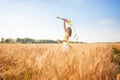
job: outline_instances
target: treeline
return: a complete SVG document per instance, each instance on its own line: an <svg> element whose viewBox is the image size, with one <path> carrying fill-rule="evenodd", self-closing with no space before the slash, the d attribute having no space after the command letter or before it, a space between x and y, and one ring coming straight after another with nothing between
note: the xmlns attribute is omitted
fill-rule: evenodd
<svg viewBox="0 0 120 80"><path fill-rule="evenodd" d="M16 38L18 39L6 38L8 39L1 38L1 43L21 43L25 44L30 43L37 43L35 44L42 43L59 43L57 41L51 40L46 40L40 39L38 40L30 38Z"/></svg>
<svg viewBox="0 0 120 80"><path fill-rule="evenodd" d="M1 38L0 44L1 43L20 43L24 44L31 43L36 44L49 43L60 43L58 41L52 40L43 39L39 39L35 40L37 39L27 38L15 38L17 39L8 38L4 39L6 38ZM85 42L72 41L69 42L72 43L83 43Z"/></svg>

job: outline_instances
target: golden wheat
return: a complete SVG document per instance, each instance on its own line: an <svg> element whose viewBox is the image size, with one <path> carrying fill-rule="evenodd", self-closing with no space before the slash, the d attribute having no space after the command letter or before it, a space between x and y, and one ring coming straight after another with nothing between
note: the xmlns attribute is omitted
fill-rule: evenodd
<svg viewBox="0 0 120 80"><path fill-rule="evenodd" d="M72 48L73 49L68 52L70 53L63 53L62 50L62 44L0 44L0 79L9 80L112 80L114 76L114 70L115 70L117 66L115 64L111 63L112 45L104 44L71 44ZM120 78L118 74L117 79Z"/></svg>

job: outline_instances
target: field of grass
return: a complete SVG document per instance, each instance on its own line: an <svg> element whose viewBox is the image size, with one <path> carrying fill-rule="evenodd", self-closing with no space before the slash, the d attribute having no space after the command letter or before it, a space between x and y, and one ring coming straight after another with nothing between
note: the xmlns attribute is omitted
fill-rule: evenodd
<svg viewBox="0 0 120 80"><path fill-rule="evenodd" d="M115 80L116 78L116 70L118 66L111 62L112 47L114 46L120 49L120 44L76 44L71 44L72 48L68 53L63 53L62 50L62 44L0 44L0 80Z"/></svg>

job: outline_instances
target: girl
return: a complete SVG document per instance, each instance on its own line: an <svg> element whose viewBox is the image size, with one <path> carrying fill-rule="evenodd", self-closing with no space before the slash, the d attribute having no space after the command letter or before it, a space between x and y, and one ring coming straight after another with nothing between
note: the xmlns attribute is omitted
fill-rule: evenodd
<svg viewBox="0 0 120 80"><path fill-rule="evenodd" d="M72 29L70 27L66 27L66 24L64 20L64 29L65 33L64 36L64 40L58 40L59 42L63 42L63 52L68 52L71 47L69 44L69 37L71 37L72 33Z"/></svg>

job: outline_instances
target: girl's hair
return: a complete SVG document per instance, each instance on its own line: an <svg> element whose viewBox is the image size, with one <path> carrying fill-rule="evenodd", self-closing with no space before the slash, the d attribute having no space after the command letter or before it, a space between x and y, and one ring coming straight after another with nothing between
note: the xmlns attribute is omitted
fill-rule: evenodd
<svg viewBox="0 0 120 80"><path fill-rule="evenodd" d="M69 27L68 26L69 31L69 35L71 38L72 33L72 29Z"/></svg>

